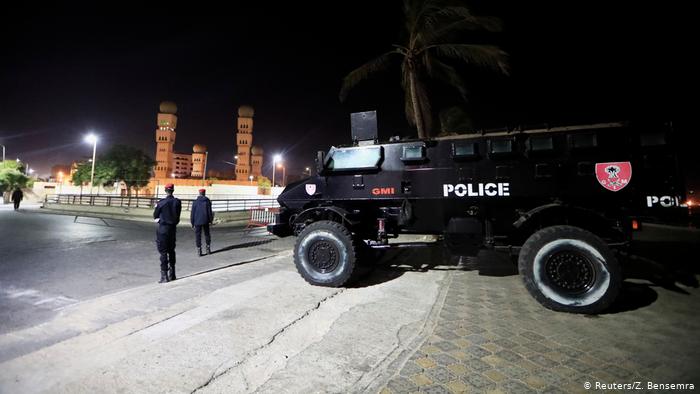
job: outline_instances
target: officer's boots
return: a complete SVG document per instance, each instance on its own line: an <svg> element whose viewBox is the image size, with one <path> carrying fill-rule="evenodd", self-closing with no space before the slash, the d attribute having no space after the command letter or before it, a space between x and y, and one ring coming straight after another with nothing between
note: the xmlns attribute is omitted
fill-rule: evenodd
<svg viewBox="0 0 700 394"><path fill-rule="evenodd" d="M209 244L207 244L206 247L206 254L209 255L211 254L211 249Z"/></svg>
<svg viewBox="0 0 700 394"><path fill-rule="evenodd" d="M161 277L158 283L167 283L169 280L168 275L168 271L165 271L161 270Z"/></svg>
<svg viewBox="0 0 700 394"><path fill-rule="evenodd" d="M200 258L201 257L203 256L202 252L202 248L200 247L195 248L197 249L197 254Z"/></svg>
<svg viewBox="0 0 700 394"><path fill-rule="evenodd" d="M175 268L175 264L170 264L168 274L168 279L169 281L173 281L177 279L176 276Z"/></svg>

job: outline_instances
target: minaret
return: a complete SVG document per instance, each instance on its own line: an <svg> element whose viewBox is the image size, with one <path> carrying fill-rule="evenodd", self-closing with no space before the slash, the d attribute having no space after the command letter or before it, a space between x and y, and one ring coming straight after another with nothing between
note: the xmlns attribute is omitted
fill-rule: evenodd
<svg viewBox="0 0 700 394"><path fill-rule="evenodd" d="M258 146L253 146L251 150L251 175L253 175L254 179L258 179L262 175L262 171L263 157L264 152L262 148Z"/></svg>
<svg viewBox="0 0 700 394"><path fill-rule="evenodd" d="M251 173L251 164L250 153L252 142L253 123L254 109L249 106L245 105L238 108L237 132L236 137L237 151L236 180L241 181L248 181Z"/></svg>
<svg viewBox="0 0 700 394"><path fill-rule="evenodd" d="M207 149L204 145L197 144L193 146L192 162L193 166L192 168L191 177L196 178L202 178L206 169Z"/></svg>
<svg viewBox="0 0 700 394"><path fill-rule="evenodd" d="M174 102L165 101L160 104L159 111L157 118L157 123L158 127L156 131L156 165L154 170L155 178L170 178L173 171L172 165L173 159L173 147L175 142L176 134L175 130L177 123L177 106Z"/></svg>

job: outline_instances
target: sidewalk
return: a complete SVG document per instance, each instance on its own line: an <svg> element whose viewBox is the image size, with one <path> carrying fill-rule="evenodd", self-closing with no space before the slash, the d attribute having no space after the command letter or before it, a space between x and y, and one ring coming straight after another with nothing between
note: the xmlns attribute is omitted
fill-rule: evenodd
<svg viewBox="0 0 700 394"><path fill-rule="evenodd" d="M27 203L21 202L19 210L34 210L42 208L40 203ZM0 210L14 210L14 206L12 202L5 204L0 203Z"/></svg>
<svg viewBox="0 0 700 394"><path fill-rule="evenodd" d="M384 394L414 392L438 393L459 392L525 393L581 393L601 390L585 390L586 381L595 389L597 384L641 382L646 392L648 382L664 384L692 383L696 388L700 386L700 341L697 336L700 331L700 289L685 287L671 290L632 280L626 284L619 301L607 315L589 316L553 312L542 307L528 294L517 275L505 276L506 272L487 272L487 267L473 261L465 270L451 272L445 301L432 331L423 344L404 360L390 380L380 391Z"/></svg>
<svg viewBox="0 0 700 394"><path fill-rule="evenodd" d="M289 252L280 256L181 279L165 285L152 284L66 307L57 319L41 325L0 337L0 352L5 353L53 338L58 341L52 345L17 355L0 364L0 392L50 393L137 392L225 393L238 392L361 392L392 367L391 361L421 339L427 319L439 298L444 271L402 272L399 279L394 273L381 272L368 278L357 287L341 289L310 286L295 272Z"/></svg>

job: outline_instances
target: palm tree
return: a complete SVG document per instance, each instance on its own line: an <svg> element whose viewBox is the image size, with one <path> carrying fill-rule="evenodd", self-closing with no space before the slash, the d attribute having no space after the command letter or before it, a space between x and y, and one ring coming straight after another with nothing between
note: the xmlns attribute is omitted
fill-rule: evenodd
<svg viewBox="0 0 700 394"><path fill-rule="evenodd" d="M405 28L406 42L401 45L393 45L394 49L383 54L350 72L344 79L340 94L340 100L344 101L350 89L375 73L386 69L397 60L401 60L402 83L405 94L405 111L408 122L417 127L419 138L428 138L431 133L431 108L425 84L428 78L441 81L457 89L462 98L466 101L466 89L463 79L454 67L444 62L443 59L450 59L481 67L488 68L507 75L507 54L497 46L489 45L456 43L457 35L467 30L483 30L495 32L501 31L501 23L497 18L475 16L463 5L451 0L404 0Z"/></svg>

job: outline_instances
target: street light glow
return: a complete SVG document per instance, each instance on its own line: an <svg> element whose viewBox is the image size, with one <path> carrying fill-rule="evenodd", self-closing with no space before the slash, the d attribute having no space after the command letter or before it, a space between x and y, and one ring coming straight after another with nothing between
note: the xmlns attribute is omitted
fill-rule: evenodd
<svg viewBox="0 0 700 394"><path fill-rule="evenodd" d="M84 139L85 142L89 143L94 144L97 142L98 138L95 134L91 133L87 135L86 135Z"/></svg>
<svg viewBox="0 0 700 394"><path fill-rule="evenodd" d="M280 154L278 154L274 156L273 159L276 162L281 161L282 158Z"/></svg>

